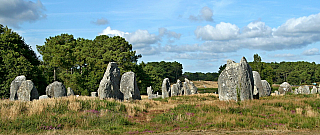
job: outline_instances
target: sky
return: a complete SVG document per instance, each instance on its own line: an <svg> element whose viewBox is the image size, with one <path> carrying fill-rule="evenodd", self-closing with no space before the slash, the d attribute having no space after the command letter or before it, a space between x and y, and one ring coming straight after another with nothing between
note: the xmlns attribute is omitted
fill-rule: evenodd
<svg viewBox="0 0 320 135"><path fill-rule="evenodd" d="M123 0L96 0L92 1L76 0L0 0L0 24L7 26L22 36L27 44L40 56L36 49L36 45L44 45L45 39L51 37L65 33L72 34L76 38L94 39L98 35L120 36L126 39L137 53L143 55L137 62L153 62L166 61L171 62L176 61L182 64L184 72L217 72L222 65L229 59L239 62L245 56L248 62L253 61L253 54L259 54L264 62L304 61L320 63L320 51L320 2L316 0L293 1L289 0L209 0L137 0L133 1Z"/></svg>

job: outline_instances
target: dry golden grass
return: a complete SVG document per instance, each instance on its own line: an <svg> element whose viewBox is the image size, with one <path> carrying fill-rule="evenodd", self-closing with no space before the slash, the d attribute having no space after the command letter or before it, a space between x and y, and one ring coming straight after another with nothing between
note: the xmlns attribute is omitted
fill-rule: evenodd
<svg viewBox="0 0 320 135"><path fill-rule="evenodd" d="M218 82L216 81L193 81L194 85L198 88L218 88Z"/></svg>
<svg viewBox="0 0 320 135"><path fill-rule="evenodd" d="M194 119L193 115L186 115L185 112L181 113L180 111L173 116L174 121L182 123L187 122L200 123L204 124L209 123L216 126L215 124L220 124L224 126L223 123L234 125L237 125L238 119L243 119L249 123L249 125L261 117L268 114L268 117L274 114L278 117L280 117L284 114L291 114L291 111L295 111L295 114L301 119L299 124L304 122L304 118L319 118L319 112L310 106L306 101L311 100L315 100L320 98L319 94L304 98L303 95L299 97L294 95L290 96L290 95L270 97L263 98L259 100L249 100L240 102L230 101L220 101L218 98L218 94L208 93L203 94L197 94L186 96L179 96L156 100L149 100L146 96L142 96L142 100L120 101L112 99L105 99L105 100L118 103L124 105L126 110L127 116L130 121L136 122L142 124L150 124L156 128L161 128L161 126L169 126L167 125L153 125L152 119L158 115L165 113L171 114L170 110L171 110L180 105L194 105L194 108L198 109L200 115L202 116ZM35 100L30 102L25 102L4 100L0 100L0 114L2 121L7 119L14 120L23 113L28 116L42 114L49 108L53 108L57 106L62 105L72 112L77 112L76 116L86 116L86 110L82 111L84 106L90 104L91 108L95 110L99 106L108 107L108 102L99 102L99 98L84 96L77 97L71 96L72 97L67 97L51 99ZM63 127L68 131L49 131L45 134L97 134L98 129L94 131L88 130L83 131L80 129L75 129L71 126ZM277 130L285 131L291 128L289 123L280 123L284 125L274 126ZM230 109L237 109L241 111L250 110L248 114L243 115L236 111L235 113L229 113ZM111 115L107 108L99 111L99 116L104 116ZM206 107L217 108L214 112L207 112L202 109ZM241 131L247 130L250 128L242 128L236 127ZM291 104L295 106L288 109L284 108ZM81 119L80 123L86 123L86 119ZM258 130L266 130L271 129L262 127ZM118 105L116 110L120 110L121 105ZM217 127L207 127L214 130ZM289 122L293 122L290 118L288 115ZM223 129L228 129L228 127L223 127ZM68 113L60 115L69 115ZM48 115L56 115L54 114L45 114ZM82 101L86 101L84 105Z"/></svg>

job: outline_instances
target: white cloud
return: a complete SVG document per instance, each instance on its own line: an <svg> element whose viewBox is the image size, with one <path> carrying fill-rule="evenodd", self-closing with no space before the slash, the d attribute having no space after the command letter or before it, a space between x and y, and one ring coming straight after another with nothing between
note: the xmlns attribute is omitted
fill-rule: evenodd
<svg viewBox="0 0 320 135"><path fill-rule="evenodd" d="M213 16L213 12L211 8L210 10L210 8L206 6L202 8L199 14L200 15L195 16L191 15L189 16L189 20L194 21L201 21L205 20L206 21L213 22L213 18L212 18Z"/></svg>
<svg viewBox="0 0 320 135"><path fill-rule="evenodd" d="M306 50L301 54L309 56L316 55L320 55L319 50L318 48L311 48L313 49Z"/></svg>
<svg viewBox="0 0 320 135"><path fill-rule="evenodd" d="M32 22L38 20L42 18L46 18L46 14L45 14L42 12L46 9L45 8L39 0L35 3L31 1L19 0L0 0L0 23L6 25L8 25L14 27L19 28L19 24L20 24L27 21Z"/></svg>
<svg viewBox="0 0 320 135"><path fill-rule="evenodd" d="M237 38L237 37L239 34L240 30L236 25L228 23L220 22L222 23L217 24L216 27L210 26L212 25L207 25L203 27L198 27L195 31L195 35L198 37L196 38L200 38L203 40L228 40Z"/></svg>
<svg viewBox="0 0 320 135"><path fill-rule="evenodd" d="M124 37L124 35L128 35L129 33L128 32L124 32L117 30L112 30L111 27L108 27L102 31L103 32L98 34L100 35L104 35L113 36L117 36Z"/></svg>
<svg viewBox="0 0 320 135"><path fill-rule="evenodd" d="M167 35L168 38L171 38L180 39L181 35L180 33L175 33L177 32L170 31L165 28L160 28L158 29L159 31L159 36L162 37L162 36Z"/></svg>
<svg viewBox="0 0 320 135"><path fill-rule="evenodd" d="M271 36L272 32L272 28L268 26L266 26L264 22L258 21L255 22L252 22L247 25L248 26L243 27L241 33L242 31L241 36L245 38L249 38L260 37Z"/></svg>
<svg viewBox="0 0 320 135"><path fill-rule="evenodd" d="M91 21L91 23L98 25L102 25L109 24L109 21L106 19L104 18L100 18L102 19L98 19L95 21Z"/></svg>
<svg viewBox="0 0 320 135"><path fill-rule="evenodd" d="M181 53L177 54L172 57L174 59L188 59L199 60L212 61L216 61L221 58L224 58L225 56L223 54L219 53L201 52L203 53L193 52L195 53Z"/></svg>
<svg viewBox="0 0 320 135"><path fill-rule="evenodd" d="M153 34L151 34L146 30L138 30L132 33L119 31L120 30L113 30L109 27L105 28L101 34L100 32L100 35L117 36L123 37L124 38L131 44L132 44L135 49L139 48L148 47L152 44L154 44L158 42L160 40L157 35Z"/></svg>
<svg viewBox="0 0 320 135"><path fill-rule="evenodd" d="M296 57L296 55L294 54L287 53L289 54L275 54L274 57Z"/></svg>
<svg viewBox="0 0 320 135"><path fill-rule="evenodd" d="M146 30L138 30L134 32L130 33L128 32L124 32L117 30L113 30L109 27L105 28L100 35L117 36L119 36L125 38L129 43L133 45L133 49L137 51L138 55L140 53L144 55L150 55L157 54L161 52L162 51L159 50L164 48L160 46L157 46L164 36L168 36L166 37L170 40L169 41L173 42L173 39L179 39L181 35L181 34L171 31L170 31L165 28L159 28L159 35L152 34L150 33Z"/></svg>
<svg viewBox="0 0 320 135"><path fill-rule="evenodd" d="M133 44L135 48L140 48L148 46L151 44L153 44L157 43L160 39L154 34L150 34L147 30L138 30L132 33L130 33L126 35L124 35L124 37L129 43Z"/></svg>
<svg viewBox="0 0 320 135"><path fill-rule="evenodd" d="M320 13L312 15L298 18L293 18L286 21L287 22L281 25L281 26L277 28L275 34L282 36L282 35L287 36L292 36L310 34L319 34L320 30Z"/></svg>
<svg viewBox="0 0 320 135"><path fill-rule="evenodd" d="M240 30L236 25L228 23L222 22L215 26L207 25L202 27L198 27L195 31L196 38L206 41L198 46L193 46L193 50L198 50L216 52L234 52L240 49L246 48L249 49L253 49L270 51L288 49L294 49L303 47L309 44L314 43L320 41L320 13L315 15L311 15L307 17L303 17L290 19L283 24L277 28L272 28L268 26L263 22L259 21L252 22L247 25ZM190 48L193 45L189 45Z"/></svg>

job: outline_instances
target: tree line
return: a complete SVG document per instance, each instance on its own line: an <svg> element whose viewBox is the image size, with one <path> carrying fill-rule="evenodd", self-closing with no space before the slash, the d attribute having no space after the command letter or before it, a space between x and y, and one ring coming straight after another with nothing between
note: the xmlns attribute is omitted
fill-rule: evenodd
<svg viewBox="0 0 320 135"><path fill-rule="evenodd" d="M40 94L45 94L45 90L46 86L54 81L60 81L64 83L66 87L70 87L74 90L75 94L88 95L92 92L98 89L100 81L101 80L109 62L117 62L121 72L121 75L126 72L131 71L135 72L137 79L139 88L142 94L146 94L146 87L152 86L157 91L161 91L162 80L168 77L172 82L176 82L176 79L182 77L182 64L175 62L150 62L137 64L138 59L142 57L141 54L137 55L136 51L132 50L132 45L123 38L119 36L110 37L105 35L96 36L93 40L81 38L74 38L74 36L70 34L63 34L51 37L45 39L44 45L37 45L37 50L41 55L39 59L29 45L25 43L24 39L20 35L8 28L0 24L0 93L0 97L5 98L9 97L10 84L16 76L25 75L28 80L32 80L36 86Z"/></svg>
<svg viewBox="0 0 320 135"><path fill-rule="evenodd" d="M303 61L291 62L284 62L286 61L280 62L262 62L261 58L258 54L254 54L253 58L255 59L251 62L249 62L249 64L252 68L253 71L258 71L260 75L262 80L266 80L271 84L280 84L284 82L287 82L293 85L301 85L306 84L319 83L320 81L320 64L316 64L315 62L307 62ZM219 66L219 70L218 72L208 73L203 73L199 72L193 73L186 72L182 75L184 76L191 80L200 80L217 81L220 74L225 68L226 64Z"/></svg>

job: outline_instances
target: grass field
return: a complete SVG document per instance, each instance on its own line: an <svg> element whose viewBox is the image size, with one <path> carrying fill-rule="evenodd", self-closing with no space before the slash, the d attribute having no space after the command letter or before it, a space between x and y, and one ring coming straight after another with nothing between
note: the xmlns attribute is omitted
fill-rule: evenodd
<svg viewBox="0 0 320 135"><path fill-rule="evenodd" d="M266 97L258 100L251 100L239 102L232 102L219 101L218 95L209 93L186 96L180 96L161 99L148 100L144 95L143 100L137 101L126 101L122 102L111 99L105 100L89 97L69 97L54 99L38 100L30 102L26 102L3 100L0 101L0 114L1 118L0 125L0 133L3 134L125 134L158 133L183 134L210 134L214 133L225 134L258 134L317 133L320 131L320 119L319 115L320 111L320 97L318 94L310 95L291 95Z"/></svg>
<svg viewBox="0 0 320 135"><path fill-rule="evenodd" d="M198 88L218 88L218 82L216 81L193 81L194 85Z"/></svg>

